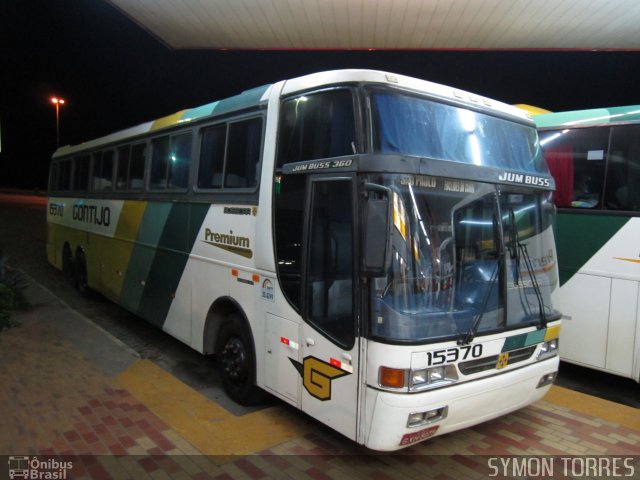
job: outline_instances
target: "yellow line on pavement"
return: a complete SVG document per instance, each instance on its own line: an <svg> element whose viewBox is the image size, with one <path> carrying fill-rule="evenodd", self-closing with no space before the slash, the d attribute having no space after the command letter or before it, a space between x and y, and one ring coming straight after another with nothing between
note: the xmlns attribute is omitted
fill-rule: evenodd
<svg viewBox="0 0 640 480"><path fill-rule="evenodd" d="M266 449L301 435L309 431L311 427L310 421L302 415L289 419L286 410L280 407L272 407L240 416L235 416L216 403L208 399L161 368L148 360L139 360L117 377L117 381L161 419L205 455L244 455Z"/></svg>
<svg viewBox="0 0 640 480"><path fill-rule="evenodd" d="M555 404L566 407L578 412L583 413L612 422L631 429L640 430L640 409L613 402L565 388L553 385L547 394L543 399Z"/></svg>

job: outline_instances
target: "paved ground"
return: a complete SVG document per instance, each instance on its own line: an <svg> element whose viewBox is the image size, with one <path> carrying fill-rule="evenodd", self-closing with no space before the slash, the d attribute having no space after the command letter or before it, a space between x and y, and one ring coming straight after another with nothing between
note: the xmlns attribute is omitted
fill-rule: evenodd
<svg viewBox="0 0 640 480"><path fill-rule="evenodd" d="M46 289L33 282L28 292L34 308L15 316L23 326L0 334L0 455L52 458L73 463L65 478L111 478L152 479L175 478L273 478L350 479L354 478L445 479L509 477L516 473L510 465L496 462L520 455L556 455L554 478L563 478L565 466L575 478L590 478L587 461L600 456L625 458L619 473L640 479L640 416L637 410L555 386L544 400L511 415L472 428L435 438L394 455L380 455L361 448L294 409L276 402L266 408L237 415L201 394L151 360L139 358L138 354L71 308ZM9 471L0 465L0 478L6 478Z"/></svg>

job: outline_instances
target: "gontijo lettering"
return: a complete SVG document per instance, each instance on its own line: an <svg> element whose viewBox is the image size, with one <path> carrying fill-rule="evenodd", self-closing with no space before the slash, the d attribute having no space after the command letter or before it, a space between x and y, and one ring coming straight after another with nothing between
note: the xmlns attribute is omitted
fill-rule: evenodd
<svg viewBox="0 0 640 480"><path fill-rule="evenodd" d="M109 226L111 221L111 212L109 206L102 206L100 207L95 205L81 204L74 204L72 211L72 218L76 221L98 225Z"/></svg>

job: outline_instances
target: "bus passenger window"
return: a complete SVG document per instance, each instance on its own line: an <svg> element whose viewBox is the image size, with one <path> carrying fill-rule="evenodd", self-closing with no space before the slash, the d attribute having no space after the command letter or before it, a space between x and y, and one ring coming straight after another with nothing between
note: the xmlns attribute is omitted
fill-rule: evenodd
<svg viewBox="0 0 640 480"><path fill-rule="evenodd" d="M142 143L142 144L133 145L131 148L129 163L129 170L127 188L131 190L142 190L144 186L145 153L146 149L146 144Z"/></svg>
<svg viewBox="0 0 640 480"><path fill-rule="evenodd" d="M229 131L225 169L224 188L253 188L257 187L259 178L258 169L260 164L260 160L262 133L262 120L260 117L229 124Z"/></svg>
<svg viewBox="0 0 640 480"><path fill-rule="evenodd" d="M162 137L152 140L152 149L151 172L149 188L154 190L166 188L166 183L167 171L169 160L169 136Z"/></svg>
<svg viewBox="0 0 640 480"><path fill-rule="evenodd" d="M188 181L188 174L190 162L191 150L191 134L187 133L170 137L168 136L157 138L152 141L152 153L151 174L149 188L153 190L164 189L186 189Z"/></svg>
<svg viewBox="0 0 640 480"><path fill-rule="evenodd" d="M189 168L191 161L191 133L174 136L171 139L171 149L168 168L168 180L167 188L174 189L186 189L188 185L189 173Z"/></svg>
<svg viewBox="0 0 640 480"><path fill-rule="evenodd" d="M71 163L71 159L67 159L59 162L59 172L57 180L57 190L62 191L66 191L70 190L71 184L71 170L72 165Z"/></svg>
<svg viewBox="0 0 640 480"><path fill-rule="evenodd" d="M93 164L92 182L91 189L94 191L109 191L112 189L113 161L114 153L111 149L103 152L97 152L93 154L94 163Z"/></svg>
<svg viewBox="0 0 640 480"><path fill-rule="evenodd" d="M202 130L201 139L201 145L197 187L201 189L222 188L222 181L225 149L226 131L226 124L214 126L206 128Z"/></svg>
<svg viewBox="0 0 640 480"><path fill-rule="evenodd" d="M130 147L128 144L127 146L119 147L118 150L117 171L116 176L116 190L123 190L127 188L127 181L129 170L129 163Z"/></svg>
<svg viewBox="0 0 640 480"><path fill-rule="evenodd" d="M72 191L85 191L88 189L89 181L89 156L82 156L74 158L73 180L72 185Z"/></svg>

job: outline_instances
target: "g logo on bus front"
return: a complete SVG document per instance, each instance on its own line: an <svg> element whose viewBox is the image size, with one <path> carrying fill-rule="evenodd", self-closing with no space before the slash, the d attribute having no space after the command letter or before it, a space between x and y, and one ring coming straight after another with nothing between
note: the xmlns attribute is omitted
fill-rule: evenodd
<svg viewBox="0 0 640 480"><path fill-rule="evenodd" d="M291 361L303 378L303 385L309 394L321 401L326 401L331 399L331 384L333 380L350 374L350 373L312 356L309 356L304 359L302 364L299 362L290 358Z"/></svg>

